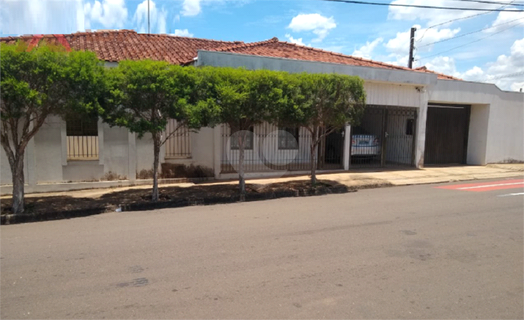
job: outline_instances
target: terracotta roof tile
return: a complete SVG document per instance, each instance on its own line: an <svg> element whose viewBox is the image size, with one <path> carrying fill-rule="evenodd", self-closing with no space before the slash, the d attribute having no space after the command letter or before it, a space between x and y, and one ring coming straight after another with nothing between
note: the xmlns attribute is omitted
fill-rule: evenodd
<svg viewBox="0 0 524 320"><path fill-rule="evenodd" d="M437 74L438 79L461 80L456 78L428 70L424 67L415 69L410 69L403 67L342 54L280 41L276 38L258 42L246 43L239 41L221 41L165 35L166 34L141 34L131 30L103 30L95 32L81 32L63 35L44 35L40 38L56 45L64 45L64 38L72 49L79 50L90 50L95 52L99 59L111 62L116 62L127 59L135 60L144 59L161 60L176 64L190 64L197 55L198 50L205 50L238 53L243 54L334 63L358 66L382 68L398 70L414 71ZM36 38L32 35L0 38L1 43L14 43L18 40L30 42Z"/></svg>
<svg viewBox="0 0 524 320"><path fill-rule="evenodd" d="M154 34L140 34L132 30L107 30L109 31L85 32L81 32L63 35L72 49L79 50L90 50L95 52L99 59L111 62L115 62L127 59L135 60L142 59L163 60L170 63L183 64L193 60L196 56L199 49L208 50L238 44L238 42L222 41ZM17 40L30 41L35 37L31 36L10 37L0 38L0 42L7 43L15 43ZM51 43L60 44L60 36L50 35L43 35L41 39Z"/></svg>
<svg viewBox="0 0 524 320"><path fill-rule="evenodd" d="M461 81L462 79L447 75L430 70L429 70L425 66L414 69L415 70L420 72L436 74L438 78L438 79L451 80L459 80Z"/></svg>
<svg viewBox="0 0 524 320"><path fill-rule="evenodd" d="M368 67L372 67L410 71L416 71L436 74L439 79L461 80L456 78L424 69L412 69L372 60L365 59L305 46L299 45L277 40L277 37L269 40L253 43L248 43L241 45L212 49L212 51L228 52L262 56L286 58L300 60L314 61L343 64Z"/></svg>

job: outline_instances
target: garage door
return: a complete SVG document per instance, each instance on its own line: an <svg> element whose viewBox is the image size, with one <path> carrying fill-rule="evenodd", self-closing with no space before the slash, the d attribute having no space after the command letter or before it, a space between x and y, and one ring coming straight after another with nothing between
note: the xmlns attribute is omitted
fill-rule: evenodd
<svg viewBox="0 0 524 320"><path fill-rule="evenodd" d="M428 109L426 129L425 154L424 159L425 164L465 164L466 162L470 111L470 106L429 105Z"/></svg>

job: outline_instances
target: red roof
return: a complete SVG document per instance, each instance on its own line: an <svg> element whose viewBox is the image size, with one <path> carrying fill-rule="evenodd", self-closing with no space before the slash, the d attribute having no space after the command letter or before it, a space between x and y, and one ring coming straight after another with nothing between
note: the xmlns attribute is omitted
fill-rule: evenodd
<svg viewBox="0 0 524 320"><path fill-rule="evenodd" d="M436 74L438 78L438 79L453 80L462 80L462 79L447 75L433 71L428 69L424 66L414 69L415 70L420 72Z"/></svg>
<svg viewBox="0 0 524 320"><path fill-rule="evenodd" d="M99 59L110 62L116 62L127 59L134 60L144 59L161 60L166 61L170 63L183 64L193 60L196 56L199 49L209 50L222 47L238 44L242 42L230 42L193 38L154 34L140 34L132 30L111 30L110 31L82 32L63 35L72 49L79 50L87 50L95 52ZM18 40L31 41L34 36L22 36L20 37L12 37L0 38L0 42L9 43L13 43ZM60 37L53 35L44 35L42 39L54 44L60 44Z"/></svg>
<svg viewBox="0 0 524 320"><path fill-rule="evenodd" d="M143 59L162 60L170 63L183 64L190 64L197 55L198 50L205 50L238 53L243 54L294 59L301 60L326 62L350 65L432 73L437 74L439 79L458 80L459 79L422 68L412 69L323 50L284 42L274 38L262 42L245 43L241 41L221 41L165 35L166 34L141 34L131 30L107 30L109 31L84 32L62 35L45 35L37 37L52 43L64 45L64 37L71 49L94 51L101 60L112 62L128 59L134 60ZM0 38L0 42L7 43L13 43L19 40L30 42L35 41L36 36L9 37Z"/></svg>

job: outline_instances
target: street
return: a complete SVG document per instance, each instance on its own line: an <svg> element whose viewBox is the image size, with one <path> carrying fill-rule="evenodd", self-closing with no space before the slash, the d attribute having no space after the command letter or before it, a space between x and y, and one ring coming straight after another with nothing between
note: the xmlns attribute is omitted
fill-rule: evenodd
<svg viewBox="0 0 524 320"><path fill-rule="evenodd" d="M496 180L362 190L354 193L303 198L289 198L269 201L136 212L117 212L77 219L1 226L1 319L24 318L271 318L491 318L523 319L523 184L518 179Z"/></svg>

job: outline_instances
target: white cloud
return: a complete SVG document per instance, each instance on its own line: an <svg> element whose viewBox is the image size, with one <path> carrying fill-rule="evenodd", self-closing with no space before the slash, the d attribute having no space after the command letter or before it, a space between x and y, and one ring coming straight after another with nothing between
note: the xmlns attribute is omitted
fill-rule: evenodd
<svg viewBox="0 0 524 320"><path fill-rule="evenodd" d="M174 34L175 36L188 37L193 37L193 34L188 31L188 29L175 29L175 33Z"/></svg>
<svg viewBox="0 0 524 320"><path fill-rule="evenodd" d="M64 33L71 33L84 30L84 17L82 1L80 0L61 1L41 0L30 0L20 1L0 0L0 33L17 35L26 34L41 34ZM56 12L61 12L60 19L56 19Z"/></svg>
<svg viewBox="0 0 524 320"><path fill-rule="evenodd" d="M425 65L428 69L434 71L448 75L455 76L457 75L457 71L455 61L452 57L438 56L440 57L436 57L429 62Z"/></svg>
<svg viewBox="0 0 524 320"><path fill-rule="evenodd" d="M307 45L303 42L303 38L299 38L297 39L293 38L290 34L286 34L285 36L291 44L292 43L299 45L305 46L309 46L311 45Z"/></svg>
<svg viewBox="0 0 524 320"><path fill-rule="evenodd" d="M464 80L475 81L481 81L485 80L486 76L484 72L480 67L476 66L474 66L474 67L464 73L460 74L458 74L458 77L464 79Z"/></svg>
<svg viewBox="0 0 524 320"><path fill-rule="evenodd" d="M504 90L510 90L517 91L524 86L524 75L520 74L524 72L524 38L514 41L510 49L510 55L500 55L496 61L486 64L483 68L476 66L464 72L457 72L454 58L440 56L433 59L425 65L431 70L450 75L470 81L487 82L496 84L500 88Z"/></svg>
<svg viewBox="0 0 524 320"><path fill-rule="evenodd" d="M436 28L426 29L422 28L418 25L413 26L418 29L416 30L415 39L419 41L416 44L417 47L421 47L427 44L442 40L448 39L453 37L459 33L461 29L460 28L452 29L440 29ZM397 54L405 54L409 51L410 35L410 31L403 32L398 32L395 38L389 40L385 45L386 48L389 52ZM420 49L419 51L429 51L433 48L431 46L427 46Z"/></svg>
<svg viewBox="0 0 524 320"><path fill-rule="evenodd" d="M328 18L316 13L314 14L300 14L294 17L291 21L288 27L295 32L312 31L318 38L311 40L314 42L320 42L326 37L330 30L336 28L335 20L331 17Z"/></svg>
<svg viewBox="0 0 524 320"><path fill-rule="evenodd" d="M488 76L486 80L493 82L503 89L516 90L523 87L522 85L524 81L524 75L509 77L504 77L511 74L524 72L524 38L516 40L511 47L509 56L504 55L500 55L495 62L489 63L487 65L487 69L486 73Z"/></svg>
<svg viewBox="0 0 524 320"><path fill-rule="evenodd" d="M485 30L486 33L490 33L497 32L503 29L508 28L519 23L522 24L524 17L524 12L507 12L503 11L498 14L496 20L491 24L492 28Z"/></svg>
<svg viewBox="0 0 524 320"><path fill-rule="evenodd" d="M201 7L200 0L184 0L183 4L183 8L181 12L182 16L194 16L198 15L201 11Z"/></svg>
<svg viewBox="0 0 524 320"><path fill-rule="evenodd" d="M163 8L159 10L156 6L155 2L151 0L149 4L150 18L150 25L151 33L166 33L166 26L167 12ZM139 4L133 18L133 22L134 22L138 30L138 32L143 33L147 32L148 18L148 1L144 0L143 2Z"/></svg>
<svg viewBox="0 0 524 320"><path fill-rule="evenodd" d="M433 49L433 45L426 45L434 42L451 38L458 34L461 28L451 29L446 28L442 29L435 28L427 29L423 28L419 25L413 26L418 29L415 35L415 39L418 40L415 44L416 51L415 52L415 56L421 52L428 52ZM396 59L396 62L392 62L397 65L407 66L409 53L410 31L406 31L404 32L398 32L395 37L387 41L384 45L386 49L389 53L391 58Z"/></svg>
<svg viewBox="0 0 524 320"><path fill-rule="evenodd" d="M422 20L427 21L428 25L432 25L449 21L449 20L462 18L476 14L474 11L449 10L430 9L407 7L394 7L390 6L389 9L388 19L413 21L416 20ZM502 6L499 4L486 4L474 2L465 2L465 1L458 3L457 1L449 0L433 0L429 2L426 0L397 0L390 3L394 4L421 5L428 5L442 7L478 8L496 9ZM497 2L506 3L512 2L509 0L502 0Z"/></svg>
<svg viewBox="0 0 524 320"><path fill-rule="evenodd" d="M371 59L372 53L375 48L381 43L383 42L383 38L378 38L371 42L366 42L366 44L358 49L354 50L352 54L353 56Z"/></svg>
<svg viewBox="0 0 524 320"><path fill-rule="evenodd" d="M102 0L102 2L97 0L93 3L88 2L84 4L84 11L86 27L90 29L91 22L97 22L101 24L106 28L122 28L127 20L128 15L128 11L124 0Z"/></svg>

